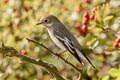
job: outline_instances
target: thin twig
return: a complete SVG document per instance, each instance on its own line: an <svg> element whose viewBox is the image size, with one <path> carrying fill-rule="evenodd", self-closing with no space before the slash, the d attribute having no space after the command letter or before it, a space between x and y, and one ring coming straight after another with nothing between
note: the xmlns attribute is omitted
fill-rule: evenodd
<svg viewBox="0 0 120 80"><path fill-rule="evenodd" d="M0 48L0 53L4 54L2 55L7 55L11 57L11 56L15 56L20 58L25 61L30 62L32 63L43 67L47 70L48 70L49 73L53 75L56 79L57 80L66 80L61 76L60 75L56 67L52 64L48 64L48 63L43 61L40 59L34 59L30 57L23 55L19 53L18 52L17 50L12 47L8 46L5 46L3 43L2 46Z"/></svg>
<svg viewBox="0 0 120 80"><path fill-rule="evenodd" d="M106 31L112 32L114 35L118 37L117 33L111 29L110 28L106 28Z"/></svg>
<svg viewBox="0 0 120 80"><path fill-rule="evenodd" d="M104 31L110 32L116 36L117 37L118 37L117 33L113 30L110 28L106 28L106 29L102 27L98 27L100 28Z"/></svg>
<svg viewBox="0 0 120 80"><path fill-rule="evenodd" d="M25 38L30 42L32 42L41 46L50 52L50 54L54 55L55 56L56 56L62 60L67 64L73 67L76 71L81 72L81 70L79 69L71 63L66 60L61 56L60 55L55 53L51 50L41 43L38 42L34 40L32 40L28 38Z"/></svg>

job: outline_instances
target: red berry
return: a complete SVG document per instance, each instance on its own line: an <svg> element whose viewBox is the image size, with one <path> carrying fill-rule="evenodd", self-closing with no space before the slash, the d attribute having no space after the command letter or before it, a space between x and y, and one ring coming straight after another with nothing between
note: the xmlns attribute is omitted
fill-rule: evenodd
<svg viewBox="0 0 120 80"><path fill-rule="evenodd" d="M93 20L95 19L95 16L94 15L90 15L90 19Z"/></svg>
<svg viewBox="0 0 120 80"><path fill-rule="evenodd" d="M91 0L87 0L87 3L91 3L93 1Z"/></svg>
<svg viewBox="0 0 120 80"><path fill-rule="evenodd" d="M97 20L97 17L95 15L94 20Z"/></svg>
<svg viewBox="0 0 120 80"><path fill-rule="evenodd" d="M93 8L92 11L92 13L95 13L97 9L95 8Z"/></svg>
<svg viewBox="0 0 120 80"><path fill-rule="evenodd" d="M26 6L25 6L23 6L24 11L26 11L27 13L28 9Z"/></svg>
<svg viewBox="0 0 120 80"><path fill-rule="evenodd" d="M4 3L8 3L9 0L3 0Z"/></svg>
<svg viewBox="0 0 120 80"><path fill-rule="evenodd" d="M87 32L88 27L86 26L88 25L84 25L83 24L82 29L83 32Z"/></svg>
<svg viewBox="0 0 120 80"><path fill-rule="evenodd" d="M31 4L29 8L32 9L33 7Z"/></svg>
<svg viewBox="0 0 120 80"><path fill-rule="evenodd" d="M79 22L75 24L75 27L80 27L81 26L80 22Z"/></svg>
<svg viewBox="0 0 120 80"><path fill-rule="evenodd" d="M91 0L82 0L82 2L92 3L91 2L93 1Z"/></svg>
<svg viewBox="0 0 120 80"><path fill-rule="evenodd" d="M78 32L82 32L81 27L81 26L80 22L79 22L75 24L75 26Z"/></svg>
<svg viewBox="0 0 120 80"><path fill-rule="evenodd" d="M118 34L116 35L120 36L120 31L116 33Z"/></svg>
<svg viewBox="0 0 120 80"><path fill-rule="evenodd" d="M15 29L18 27L18 23L15 23L13 26L14 30Z"/></svg>
<svg viewBox="0 0 120 80"><path fill-rule="evenodd" d="M85 12L83 18L84 19L85 18L89 20L89 16L88 12Z"/></svg>
<svg viewBox="0 0 120 80"><path fill-rule="evenodd" d="M87 32L83 32L82 35L84 38L87 34Z"/></svg>
<svg viewBox="0 0 120 80"><path fill-rule="evenodd" d="M60 9L67 10L68 7L64 5L60 7L62 8Z"/></svg>
<svg viewBox="0 0 120 80"><path fill-rule="evenodd" d="M78 13L80 13L81 9L80 11L80 8L76 8L75 11Z"/></svg>
<svg viewBox="0 0 120 80"><path fill-rule="evenodd" d="M87 2L87 0L82 0L82 2Z"/></svg>
<svg viewBox="0 0 120 80"><path fill-rule="evenodd" d="M12 26L12 22L10 22L6 25L9 27Z"/></svg>
<svg viewBox="0 0 120 80"><path fill-rule="evenodd" d="M89 20L89 16L88 12L85 12L83 18L83 22L82 23L83 25L87 25Z"/></svg>
<svg viewBox="0 0 120 80"><path fill-rule="evenodd" d="M23 49L24 50L18 50L18 52L19 54L23 54L24 55L28 53Z"/></svg>
<svg viewBox="0 0 120 80"><path fill-rule="evenodd" d="M89 20L86 18L84 18L82 22L83 25L87 25Z"/></svg>
<svg viewBox="0 0 120 80"><path fill-rule="evenodd" d="M115 40L116 43L120 43L120 38L118 38L116 39Z"/></svg>
<svg viewBox="0 0 120 80"><path fill-rule="evenodd" d="M21 50L22 55L23 54L24 54L28 53L24 50Z"/></svg>
<svg viewBox="0 0 120 80"><path fill-rule="evenodd" d="M114 43L113 47L115 48L119 48L119 44L118 43Z"/></svg>
<svg viewBox="0 0 120 80"><path fill-rule="evenodd" d="M77 30L78 32L82 33L82 31L81 27L78 27Z"/></svg>

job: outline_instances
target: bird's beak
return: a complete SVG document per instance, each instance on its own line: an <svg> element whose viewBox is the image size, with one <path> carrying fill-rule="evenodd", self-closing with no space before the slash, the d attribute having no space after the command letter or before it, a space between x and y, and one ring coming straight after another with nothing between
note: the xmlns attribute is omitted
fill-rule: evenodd
<svg viewBox="0 0 120 80"><path fill-rule="evenodd" d="M36 24L37 25L39 25L43 23L41 21Z"/></svg>

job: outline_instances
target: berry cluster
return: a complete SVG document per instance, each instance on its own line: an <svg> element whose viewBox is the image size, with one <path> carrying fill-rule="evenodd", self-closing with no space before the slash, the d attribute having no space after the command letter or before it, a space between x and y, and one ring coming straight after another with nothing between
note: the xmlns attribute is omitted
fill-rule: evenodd
<svg viewBox="0 0 120 80"><path fill-rule="evenodd" d="M75 28L76 26L77 31L81 33L83 37L84 36L85 37L87 33L88 27L87 26L89 22L90 18L88 12L85 12L83 17L82 28L80 22L76 23Z"/></svg>
<svg viewBox="0 0 120 80"><path fill-rule="evenodd" d="M120 38L120 30L117 34L118 37L115 39L115 42L113 46L115 48L119 48Z"/></svg>
<svg viewBox="0 0 120 80"><path fill-rule="evenodd" d="M85 12L83 16L82 26L81 26L80 22L76 23L75 28L76 26L77 31L81 33L79 34L83 34L81 35L85 37L87 33L89 20L95 20L96 18L96 16L94 15L96 11L96 9L95 7L92 11L92 15L89 16L88 12ZM78 12L77 10L76 12Z"/></svg>
<svg viewBox="0 0 120 80"><path fill-rule="evenodd" d="M87 30L87 26L90 19L88 12L85 12L83 18L83 22L82 23L83 27L82 25L83 32L87 33L86 32Z"/></svg>

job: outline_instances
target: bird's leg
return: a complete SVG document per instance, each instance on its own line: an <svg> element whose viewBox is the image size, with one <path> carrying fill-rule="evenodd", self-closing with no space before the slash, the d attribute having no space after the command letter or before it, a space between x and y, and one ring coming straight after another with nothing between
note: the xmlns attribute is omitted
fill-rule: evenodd
<svg viewBox="0 0 120 80"><path fill-rule="evenodd" d="M61 55L63 53L67 51L68 50L65 50L61 52L57 52L57 54ZM59 57L58 58L59 60Z"/></svg>
<svg viewBox="0 0 120 80"><path fill-rule="evenodd" d="M64 59L67 61L70 55L70 54Z"/></svg>
<svg viewBox="0 0 120 80"><path fill-rule="evenodd" d="M57 52L57 54L61 54L67 51L68 50L65 50L61 52Z"/></svg>

